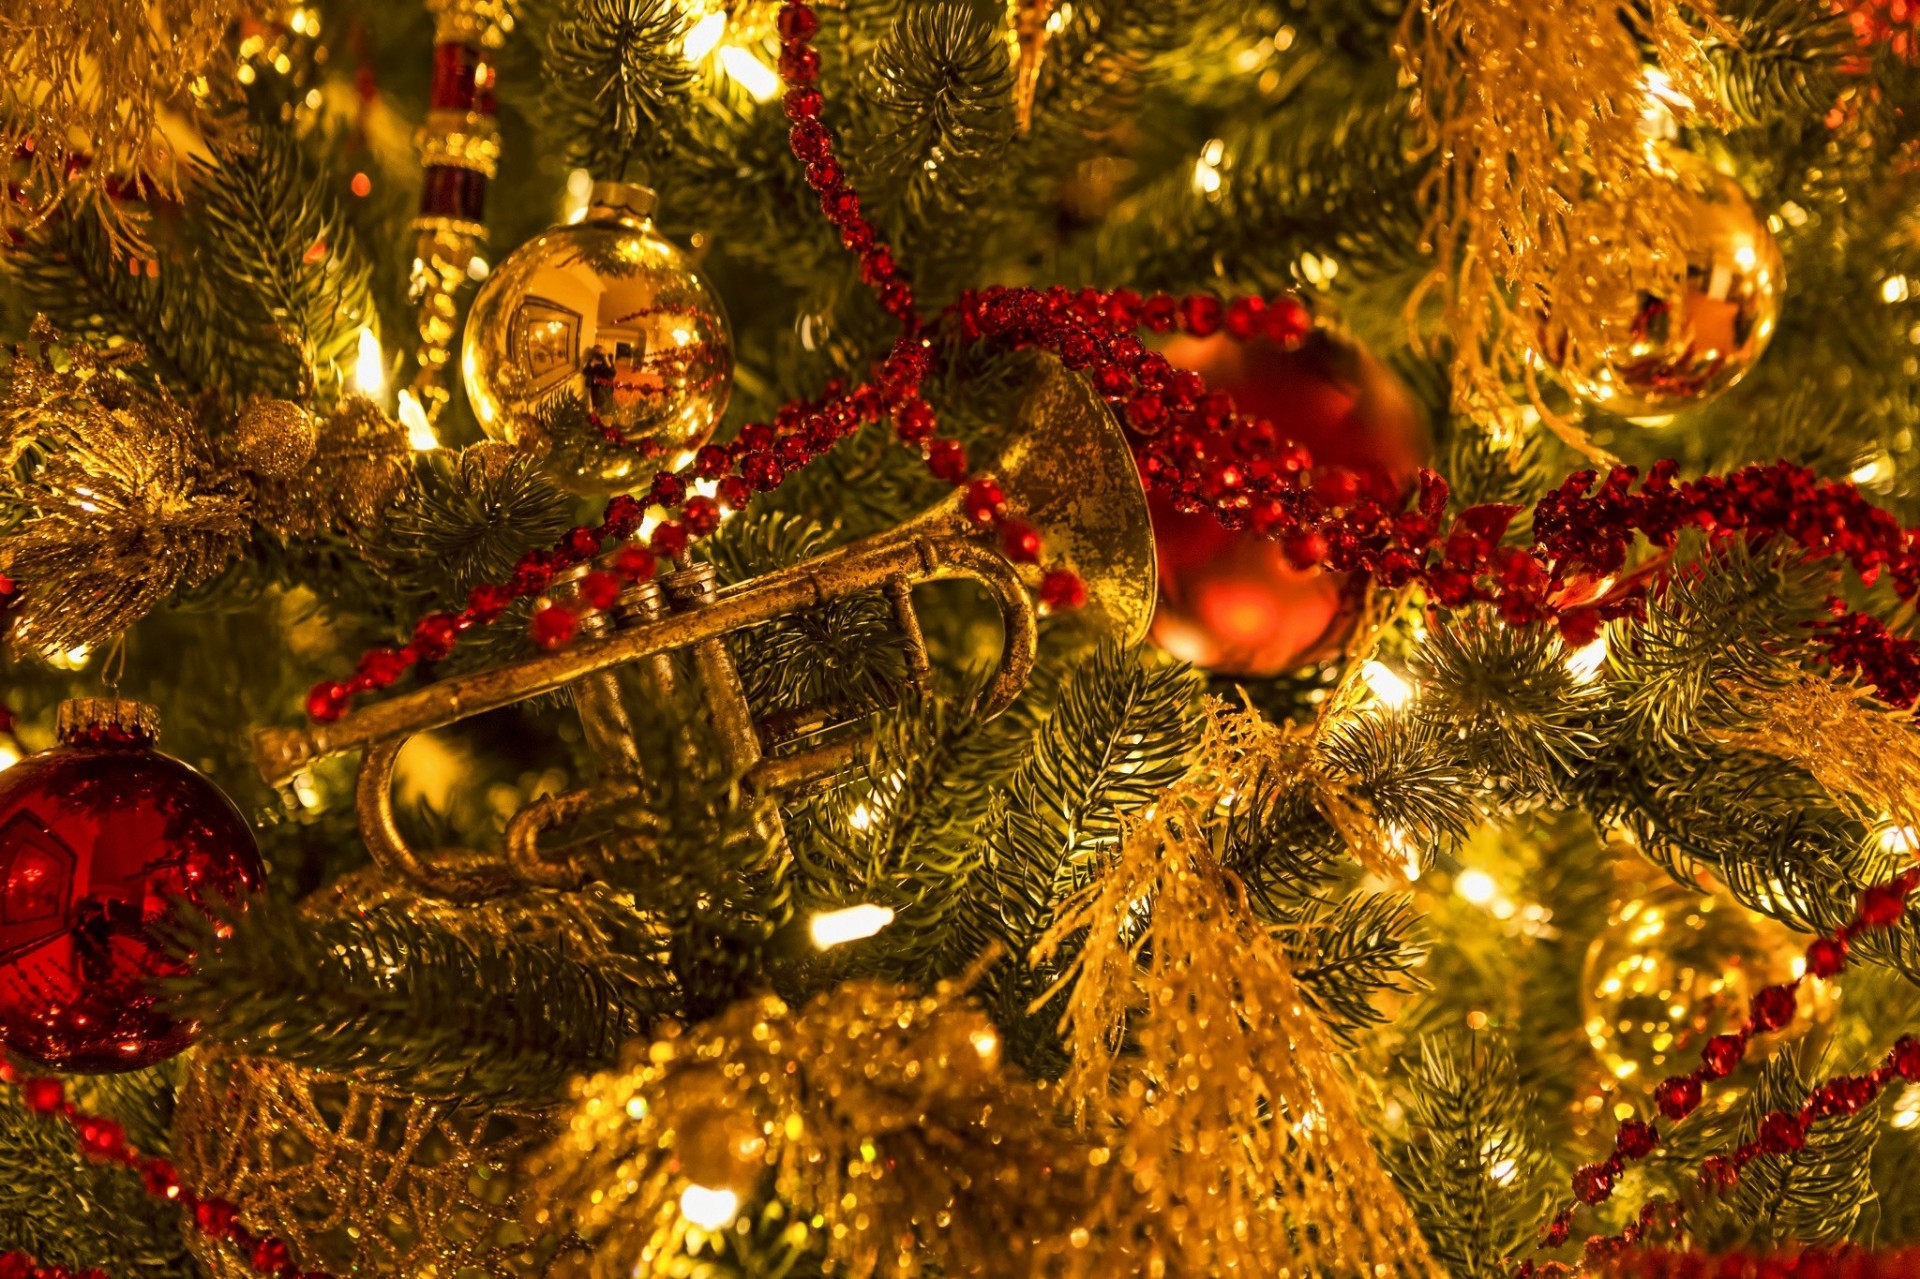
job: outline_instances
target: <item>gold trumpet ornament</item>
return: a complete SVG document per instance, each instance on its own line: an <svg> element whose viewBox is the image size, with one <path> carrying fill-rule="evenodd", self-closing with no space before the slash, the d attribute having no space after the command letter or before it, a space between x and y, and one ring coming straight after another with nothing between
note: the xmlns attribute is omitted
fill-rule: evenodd
<svg viewBox="0 0 1920 1279"><path fill-rule="evenodd" d="M1016 565L984 539L955 496L894 529L748 581L720 588L712 564L694 562L627 588L609 609L593 610L571 592L592 565L582 565L553 588L581 616L579 639L567 648L448 679L354 712L331 724L259 730L254 739L257 768L270 784L283 785L317 759L360 750L356 803L360 832L379 865L423 894L455 901L482 900L536 887L578 887L594 873L588 860L543 848L543 840L584 819L614 815L634 805L643 753L635 737L634 697L656 701L686 690L696 696L731 769L758 793L794 798L849 774L865 740L859 723L821 707L756 722L728 648L728 637L833 600L876 590L886 595L905 646L909 684L922 687L932 673L912 594L925 581L964 579L982 586L1000 614L1003 635L999 666L981 694L977 712L988 719L1007 709L1028 682L1035 658L1037 618L1028 580L1038 569ZM1083 380L1051 362L1019 407L1011 441L992 468L1012 514L1044 532L1051 561L1078 574L1088 590L1082 623L1100 636L1135 643L1145 635L1156 593L1155 555L1144 492L1129 447L1114 417ZM561 689L570 689L600 776L586 787L529 802L508 821L504 852L420 851L407 844L395 822L392 792L396 759L409 737Z"/></svg>

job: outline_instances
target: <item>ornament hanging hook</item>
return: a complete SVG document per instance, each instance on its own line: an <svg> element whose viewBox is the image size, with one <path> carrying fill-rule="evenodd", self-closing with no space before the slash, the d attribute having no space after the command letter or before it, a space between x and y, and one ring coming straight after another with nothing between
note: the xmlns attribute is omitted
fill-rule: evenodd
<svg viewBox="0 0 1920 1279"><path fill-rule="evenodd" d="M105 691L108 697L117 698L120 680L125 670L126 633L122 630L112 641L107 654L102 664L100 677Z"/></svg>

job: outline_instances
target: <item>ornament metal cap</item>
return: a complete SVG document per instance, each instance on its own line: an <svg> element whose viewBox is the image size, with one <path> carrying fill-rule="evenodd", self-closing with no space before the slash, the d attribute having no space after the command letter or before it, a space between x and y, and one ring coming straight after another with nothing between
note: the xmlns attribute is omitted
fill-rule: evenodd
<svg viewBox="0 0 1920 1279"><path fill-rule="evenodd" d="M159 737L160 721L157 708L150 704L134 700L111 697L88 697L63 700L56 710L56 736L62 744L90 744L105 741L137 742L151 745Z"/></svg>
<svg viewBox="0 0 1920 1279"><path fill-rule="evenodd" d="M588 220L625 216L641 219L651 217L659 202L656 193L650 188L640 184L608 181L597 181L590 188Z"/></svg>

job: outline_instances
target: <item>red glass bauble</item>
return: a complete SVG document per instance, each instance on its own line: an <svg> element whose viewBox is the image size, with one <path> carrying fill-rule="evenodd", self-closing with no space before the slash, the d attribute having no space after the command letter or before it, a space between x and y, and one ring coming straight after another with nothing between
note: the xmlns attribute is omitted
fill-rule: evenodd
<svg viewBox="0 0 1920 1279"><path fill-rule="evenodd" d="M1151 633L1154 640L1174 656L1221 675L1272 676L1336 655L1352 632L1365 583L1323 568L1298 569L1289 564L1277 540L1223 527L1209 514L1182 514L1157 497L1150 502L1159 568L1159 597ZM1318 470L1337 466L1355 474L1359 493L1396 505L1410 492L1432 448L1420 411L1398 379L1359 345L1327 330L1315 330L1295 349L1260 340L1242 343L1223 333L1206 339L1177 338L1163 352L1172 365L1199 373L1211 389L1229 392L1242 414L1272 421L1280 438L1306 446Z"/></svg>
<svg viewBox="0 0 1920 1279"><path fill-rule="evenodd" d="M150 708L114 699L83 699L60 707L60 746L28 757L0 775L0 1044L58 1070L93 1073L141 1068L175 1055L188 1045L196 1027L174 1021L159 1008L152 982L184 971L158 942L154 931L182 900L202 909L260 888L265 874L250 828L228 798L194 769L152 749L154 722Z"/></svg>

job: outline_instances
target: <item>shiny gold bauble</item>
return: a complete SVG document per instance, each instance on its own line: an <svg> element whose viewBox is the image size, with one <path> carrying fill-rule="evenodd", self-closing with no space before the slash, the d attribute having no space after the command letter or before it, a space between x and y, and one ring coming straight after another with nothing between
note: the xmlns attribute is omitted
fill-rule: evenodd
<svg viewBox="0 0 1920 1279"><path fill-rule="evenodd" d="M472 409L487 435L540 453L549 471L576 493L599 494L634 489L709 439L729 399L733 367L730 329L722 304L682 251L660 235L649 218L654 196L643 187L597 183L585 221L551 228L513 251L495 268L473 301L463 336L462 370Z"/></svg>
<svg viewBox="0 0 1920 1279"><path fill-rule="evenodd" d="M314 416L299 404L282 399L258 398L251 401L242 411L235 428L234 443L235 454L244 469L269 479L284 480L297 475L314 456L318 433L318 424Z"/></svg>
<svg viewBox="0 0 1920 1279"><path fill-rule="evenodd" d="M1781 924L1730 902L1664 882L1639 885L1610 910L1607 924L1589 945L1582 974L1582 1026L1604 1069L1625 1088L1646 1091L1663 1078L1693 1068L1708 1037L1737 1030L1744 1021L1751 996L1763 987L1794 980L1805 941ZM1778 1032L1758 1037L1757 1056L1801 1035L1828 1016L1833 998L1820 981L1810 978L1799 989L1799 1016Z"/></svg>
<svg viewBox="0 0 1920 1279"><path fill-rule="evenodd" d="M1661 418L1712 399L1739 382L1761 358L1776 328L1785 287L1784 261L1765 217L1736 181L1688 154L1662 153L1658 171L1672 184L1679 224L1674 229L1685 253L1685 283L1678 297L1662 296L1633 286L1626 261L1634 246L1604 243L1577 250L1555 287L1554 310L1543 324L1539 353L1568 391L1592 405L1629 419Z"/></svg>

